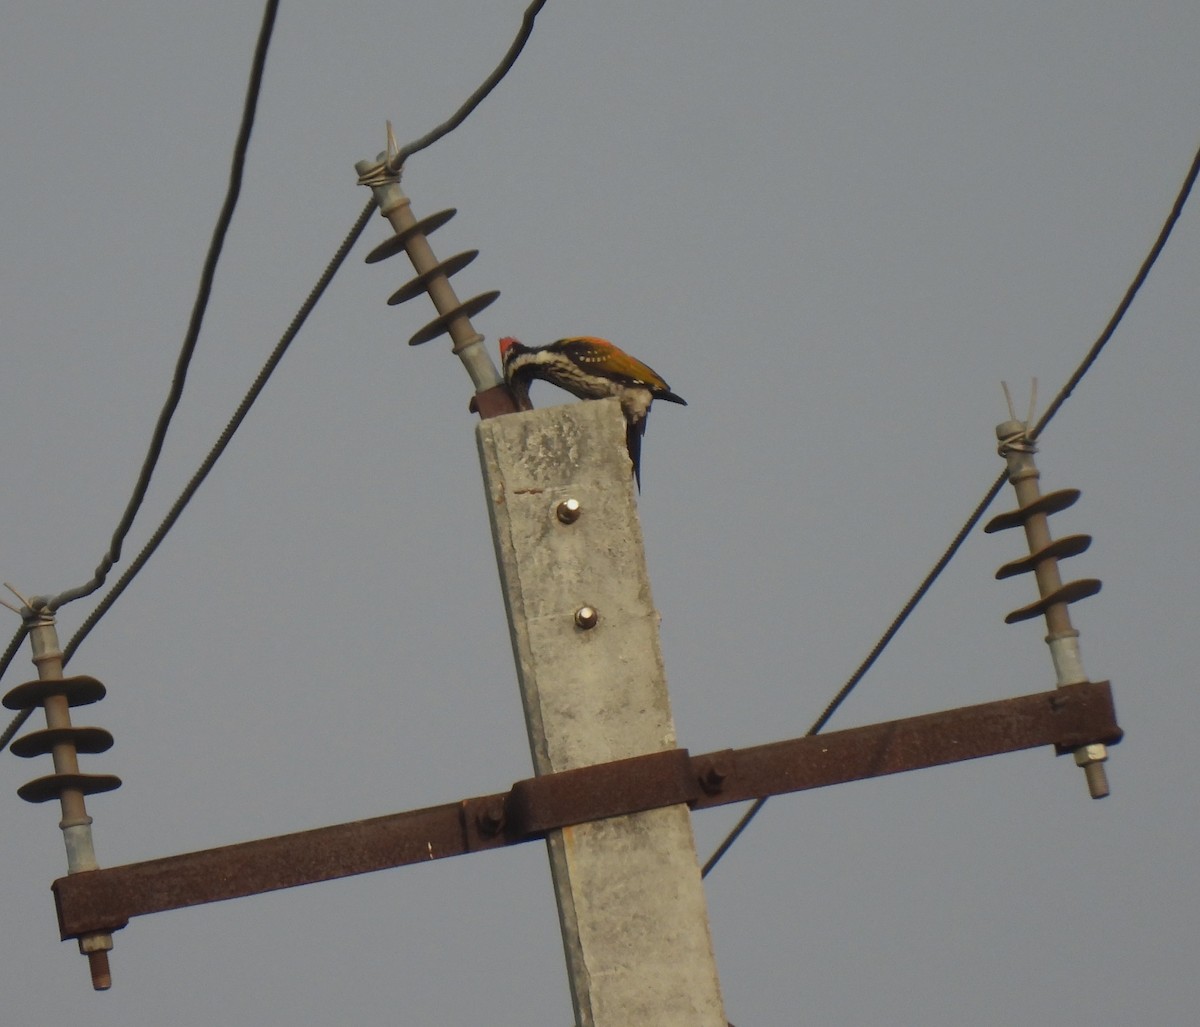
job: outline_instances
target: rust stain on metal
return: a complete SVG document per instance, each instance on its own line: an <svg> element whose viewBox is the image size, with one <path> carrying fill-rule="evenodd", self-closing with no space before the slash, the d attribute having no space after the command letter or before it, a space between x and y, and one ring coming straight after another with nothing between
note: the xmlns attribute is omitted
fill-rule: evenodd
<svg viewBox="0 0 1200 1027"><path fill-rule="evenodd" d="M338 878L506 845L505 837L486 838L464 814L465 804L452 804L84 873L59 879L53 883L62 937L72 937L88 931L82 924L102 922L114 929L124 926L131 917ZM504 801L503 793L475 802Z"/></svg>
<svg viewBox="0 0 1200 1027"><path fill-rule="evenodd" d="M1108 682L1068 685L1054 691L733 751L733 769L718 794L704 794L693 806L701 808L924 768L1052 744L1061 755L1083 744L1118 742L1123 734L1116 721Z"/></svg>
<svg viewBox="0 0 1200 1027"><path fill-rule="evenodd" d="M519 408L514 399L507 385L501 384L477 393L472 397L470 410L479 414L481 419L487 419L505 414L519 412Z"/></svg>
<svg viewBox="0 0 1200 1027"><path fill-rule="evenodd" d="M738 750L723 750L695 757L677 749L521 781L508 792L465 799L459 802L119 867L78 873L53 882L62 938L119 929L136 916L521 843L561 828L569 846L571 825L683 803L703 808L1042 746L1053 746L1061 753L1092 743L1114 744L1121 739L1108 682L1067 685L1054 691Z"/></svg>
<svg viewBox="0 0 1200 1027"><path fill-rule="evenodd" d="M509 820L515 833L522 837L540 836L551 830L565 826L689 802L695 798L699 790L691 769L691 761L686 749L674 749L521 781L512 786L507 805Z"/></svg>

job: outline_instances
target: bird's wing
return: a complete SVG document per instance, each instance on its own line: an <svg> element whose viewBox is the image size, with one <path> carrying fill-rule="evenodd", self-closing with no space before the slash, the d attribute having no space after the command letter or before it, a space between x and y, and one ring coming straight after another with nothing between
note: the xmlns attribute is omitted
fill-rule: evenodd
<svg viewBox="0 0 1200 1027"><path fill-rule="evenodd" d="M592 337L574 337L560 340L558 344L569 353L572 359L582 367L590 367L611 377L619 376L645 384L657 395L664 394L662 398L672 397L671 401L680 402L679 398L670 393L669 387L663 378L651 368L614 345Z"/></svg>

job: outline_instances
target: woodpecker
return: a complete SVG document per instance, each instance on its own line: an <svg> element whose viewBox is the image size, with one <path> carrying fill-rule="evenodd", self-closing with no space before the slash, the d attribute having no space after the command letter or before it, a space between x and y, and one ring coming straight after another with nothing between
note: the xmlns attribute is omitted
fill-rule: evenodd
<svg viewBox="0 0 1200 1027"><path fill-rule="evenodd" d="M504 376L520 406L528 409L528 390L532 379L544 379L582 399L619 398L627 423L627 443L635 478L640 490L640 451L648 414L654 398L687 406L685 400L671 391L664 379L652 369L604 339L593 337L576 337L564 338L542 347L527 347L514 337L504 337L499 342Z"/></svg>

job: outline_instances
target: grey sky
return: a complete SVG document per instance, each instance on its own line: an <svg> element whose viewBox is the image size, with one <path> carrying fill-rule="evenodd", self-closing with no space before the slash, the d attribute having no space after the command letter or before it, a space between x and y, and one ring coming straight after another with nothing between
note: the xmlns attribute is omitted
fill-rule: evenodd
<svg viewBox="0 0 1200 1027"><path fill-rule="evenodd" d="M869 649L1002 467L992 444L1006 378L1024 405L1032 375L1045 405L1106 322L1163 221L1200 139L1200 9L1194 2L591 4L550 1L516 70L458 132L412 161L403 183L419 215L455 205L460 215L431 239L440 256L479 247L482 257L455 280L462 293L503 291L477 328L539 344L570 333L608 336L661 371L690 406L655 410L644 445L641 514L680 742L695 753L800 735ZM1197 417L1200 221L1192 205L1115 340L1042 439L1042 485L1084 491L1051 528L1096 538L1064 571L1104 580L1104 592L1072 609L1091 678L1112 680L1127 741L1112 751L1112 798L1092 803L1071 761L1032 752L774 800L708 881L710 916L729 1018L740 1027L795 1024L1185 1024L1200 1009L1197 769ZM461 370L443 341L412 351L406 339L434 315L425 299L392 310L384 300L412 274L402 258L368 268L361 258L389 232L376 217L228 451L165 545L70 665L107 683L110 697L78 718L113 731L117 747L83 768L122 776L122 790L90 801L100 862L113 865L495 792L531 773ZM82 582L98 562L131 488L168 383L219 204L261 10L255 4L29 6L0 32L0 303L7 337L0 400L6 426L0 577L33 594ZM49 767L4 754L0 1021L17 1024L567 1024L571 1012L544 850L538 844L139 920L116 936L113 992L93 995L82 956L58 940L49 883L66 871L56 809L20 803L15 788ZM447 116L493 67L514 34L524 3L284 4L276 30L243 192L184 399L126 558L136 552L195 468L367 198L352 165L382 148L385 118L408 140ZM994 568L1023 554L1020 533L975 534L830 729L1044 690L1055 681L1039 622L1006 628L1004 613L1035 598L1029 578L993 582ZM738 817L729 808L694 818L702 858ZM87 599L62 611L65 638L92 609ZM23 652L3 685L35 676Z"/></svg>

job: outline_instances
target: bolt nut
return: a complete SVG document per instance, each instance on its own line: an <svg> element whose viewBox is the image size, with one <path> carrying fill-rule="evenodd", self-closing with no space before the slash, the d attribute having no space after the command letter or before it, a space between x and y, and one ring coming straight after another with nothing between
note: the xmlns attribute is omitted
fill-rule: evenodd
<svg viewBox="0 0 1200 1027"><path fill-rule="evenodd" d="M723 788L724 783L730 774L730 769L725 761L709 763L701 769L699 776L699 782L702 789L708 795L718 794Z"/></svg>
<svg viewBox="0 0 1200 1027"><path fill-rule="evenodd" d="M574 498L568 498L558 504L555 512L558 520L565 525L569 525L574 523L580 518L582 511L580 502Z"/></svg>
<svg viewBox="0 0 1200 1027"><path fill-rule="evenodd" d="M480 832L487 836L494 836L500 833L505 825L505 816L503 802L495 802L490 804L478 813L476 819Z"/></svg>
<svg viewBox="0 0 1200 1027"><path fill-rule="evenodd" d="M593 607L586 605L581 607L575 612L574 617L575 624L581 629L585 630L589 630L593 628L597 625L599 618L599 612Z"/></svg>

